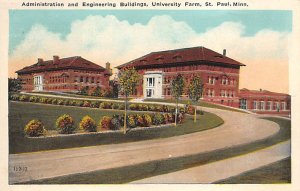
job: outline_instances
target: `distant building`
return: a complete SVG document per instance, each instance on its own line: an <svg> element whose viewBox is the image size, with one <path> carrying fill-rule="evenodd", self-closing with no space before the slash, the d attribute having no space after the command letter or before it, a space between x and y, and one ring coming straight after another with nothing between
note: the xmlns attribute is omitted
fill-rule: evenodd
<svg viewBox="0 0 300 191"><path fill-rule="evenodd" d="M238 106L242 109L246 109L260 114L271 114L284 115L288 116L290 113L291 103L291 99L289 95L287 94L271 92L266 90L260 90L256 91L256 90L241 89L239 95L240 102L240 106Z"/></svg>
<svg viewBox="0 0 300 191"><path fill-rule="evenodd" d="M53 56L53 60L45 61L39 57L38 62L30 66L24 67L23 69L16 71L17 74L22 83L22 91L26 92L39 91L71 92L77 92L82 88L88 86L91 91L98 86L104 89L109 87L109 78L111 74L110 64L108 62L106 65L106 69L98 65L79 56L64 58L60 58L57 56Z"/></svg>
<svg viewBox="0 0 300 191"><path fill-rule="evenodd" d="M135 97L150 98L171 98L171 91L170 82L178 73L182 74L185 79L186 84L188 84L194 75L200 75L203 81L204 85L203 100L235 107L239 107L239 100L238 96L239 86L239 79L240 67L245 65L226 56L226 50L221 54L204 47L194 47L192 48L188 48L172 50L153 52L117 67L119 69L126 67L135 67L138 72L144 77L139 84L134 95ZM186 89L183 98L187 98L187 91Z"/></svg>

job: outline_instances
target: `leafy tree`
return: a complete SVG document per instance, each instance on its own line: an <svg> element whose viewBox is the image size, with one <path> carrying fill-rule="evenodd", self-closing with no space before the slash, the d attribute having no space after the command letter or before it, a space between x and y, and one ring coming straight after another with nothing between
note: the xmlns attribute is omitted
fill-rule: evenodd
<svg viewBox="0 0 300 191"><path fill-rule="evenodd" d="M89 89L89 87L87 86L83 87L82 87L78 93L80 95L88 95Z"/></svg>
<svg viewBox="0 0 300 191"><path fill-rule="evenodd" d="M132 67L126 67L119 71L118 76L120 89L121 93L125 96L125 103L124 122L124 134L126 134L126 127L127 121L126 123L127 117L127 110L128 96L133 93L140 79L140 76L136 70Z"/></svg>
<svg viewBox="0 0 300 191"><path fill-rule="evenodd" d="M112 91L112 96L113 98L117 98L118 96L119 90L119 86L117 80L110 80L109 83L110 86Z"/></svg>
<svg viewBox="0 0 300 191"><path fill-rule="evenodd" d="M98 85L94 90L91 95L93 96L100 97L101 95L101 89Z"/></svg>
<svg viewBox="0 0 300 191"><path fill-rule="evenodd" d="M175 120L175 127L177 124L177 120L178 106L178 102L181 95L183 94L185 83L183 76L180 74L178 74L171 82L171 93L173 97L174 97L176 101L176 105Z"/></svg>
<svg viewBox="0 0 300 191"><path fill-rule="evenodd" d="M201 98L203 91L203 85L201 77L197 76L193 76L188 87L188 93L189 99L193 102L195 106L194 121L195 123L196 121L196 102Z"/></svg>
<svg viewBox="0 0 300 191"><path fill-rule="evenodd" d="M17 78L18 79L14 78L8 78L8 84L9 92L18 92L20 91L22 87L21 86L21 80Z"/></svg>

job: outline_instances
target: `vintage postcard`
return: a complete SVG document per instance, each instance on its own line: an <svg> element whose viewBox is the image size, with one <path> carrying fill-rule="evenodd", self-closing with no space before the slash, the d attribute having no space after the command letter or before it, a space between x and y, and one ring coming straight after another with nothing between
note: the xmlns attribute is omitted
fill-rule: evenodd
<svg viewBox="0 0 300 191"><path fill-rule="evenodd" d="M2 76L2 129L1 184L6 190L87 189L129 189L133 190L164 189L185 189L230 190L234 189L281 190L299 190L299 132L297 128L299 97L299 30L300 2L296 0L259 2L255 0L249 1L140 1L88 1L79 0L55 1L14 1L2 1L1 10L1 62L3 67Z"/></svg>

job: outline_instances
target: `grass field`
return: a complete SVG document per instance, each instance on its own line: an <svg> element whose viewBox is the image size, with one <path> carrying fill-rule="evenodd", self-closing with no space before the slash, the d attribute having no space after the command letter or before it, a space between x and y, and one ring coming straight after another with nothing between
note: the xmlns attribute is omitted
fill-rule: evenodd
<svg viewBox="0 0 300 191"><path fill-rule="evenodd" d="M202 101L201 101L196 104L196 105L204 107L220 109L225 110L232 111L236 112L247 113L247 112L233 108L231 108L220 105L215 104ZM162 102L171 103L175 103L177 102L173 99L145 99L144 101ZM191 104L189 100L179 100L179 103L182 104ZM192 105L194 105L193 103Z"/></svg>
<svg viewBox="0 0 300 191"><path fill-rule="evenodd" d="M291 121L289 120L269 117L265 119L279 123L280 129L278 133L266 139L234 147L222 149L206 153L202 153L186 156L169 159L147 162L136 165L104 170L96 171L65 176L46 179L27 182L23 184L108 184L125 183L140 179L172 172L202 165L212 162L236 156L252 152L259 149L265 148L274 144L288 140L291 138ZM258 183L289 183L290 181L288 177L291 176L291 172L288 168L288 164L284 162L285 164L281 166L278 166L277 171L286 173L285 174L283 179L281 173L274 173L269 176L266 172L264 179L261 179L262 176L254 176L251 179L246 177L244 180L237 183L245 183L246 181L251 184Z"/></svg>
<svg viewBox="0 0 300 191"><path fill-rule="evenodd" d="M287 158L279 161L265 166L258 169L252 170L250 171L237 176L232 177L221 181L216 182L216 183L221 184L257 184L265 183L263 184L285 183L291 183L291 157Z"/></svg>
<svg viewBox="0 0 300 191"><path fill-rule="evenodd" d="M129 131L125 136L121 133L91 134L76 136L57 137L33 139L24 137L23 128L30 120L36 118L40 120L44 123L46 129L51 130L55 129L55 122L58 117L63 114L70 114L74 119L77 125L83 116L88 115L94 119L98 123L101 118L105 115L122 114L122 111L105 110L79 107L50 105L23 102L9 102L9 153L15 153L30 152L35 151L68 148L106 144L112 144L151 139L170 137L205 130L216 127L222 124L223 120L214 114L204 112L204 115L198 115L198 123L194 123L191 116L187 116L183 124L178 125L181 128L173 128L172 124L168 127L162 128L156 128L134 131Z"/></svg>

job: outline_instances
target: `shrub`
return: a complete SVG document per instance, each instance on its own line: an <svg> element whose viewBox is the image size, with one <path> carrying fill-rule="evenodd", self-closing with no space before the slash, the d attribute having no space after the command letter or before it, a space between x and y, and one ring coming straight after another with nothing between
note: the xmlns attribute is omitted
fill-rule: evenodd
<svg viewBox="0 0 300 191"><path fill-rule="evenodd" d="M51 98L47 98L47 104L52 104L53 99Z"/></svg>
<svg viewBox="0 0 300 191"><path fill-rule="evenodd" d="M154 105L150 105L148 110L151 111L155 111L155 109L156 109Z"/></svg>
<svg viewBox="0 0 300 191"><path fill-rule="evenodd" d="M195 109L196 108L191 105L188 105L186 111L188 114L193 115L194 115Z"/></svg>
<svg viewBox="0 0 300 191"><path fill-rule="evenodd" d="M164 123L166 124L170 122L170 121L168 113L165 113L163 114L164 118Z"/></svg>
<svg viewBox="0 0 300 191"><path fill-rule="evenodd" d="M183 113L179 113L177 119L178 119L178 123L182 123L184 118L184 114Z"/></svg>
<svg viewBox="0 0 300 191"><path fill-rule="evenodd" d="M61 116L56 120L56 128L60 134L68 134L73 133L75 129L76 129L74 125L74 121L72 117L66 114L65 114Z"/></svg>
<svg viewBox="0 0 300 191"><path fill-rule="evenodd" d="M117 103L113 103L112 105L112 109L119 109L119 104Z"/></svg>
<svg viewBox="0 0 300 191"><path fill-rule="evenodd" d="M102 109L111 109L112 107L112 103L110 102L102 102L99 107Z"/></svg>
<svg viewBox="0 0 300 191"><path fill-rule="evenodd" d="M128 115L127 122L128 127L131 128L135 128L137 125L136 120L134 115Z"/></svg>
<svg viewBox="0 0 300 191"><path fill-rule="evenodd" d="M176 111L176 108L171 106L168 106L168 112L171 112L172 113Z"/></svg>
<svg viewBox="0 0 300 191"><path fill-rule="evenodd" d="M53 104L57 104L57 99L52 99L51 103Z"/></svg>
<svg viewBox="0 0 300 191"><path fill-rule="evenodd" d="M164 112L164 110L163 106L159 105L155 106L155 111L162 112Z"/></svg>
<svg viewBox="0 0 300 191"><path fill-rule="evenodd" d="M148 111L149 108L148 105L144 104L142 104L142 110L144 111Z"/></svg>
<svg viewBox="0 0 300 191"><path fill-rule="evenodd" d="M95 101L91 102L90 106L93 108L99 108L100 104L100 102L98 101Z"/></svg>
<svg viewBox="0 0 300 191"><path fill-rule="evenodd" d="M84 130L85 131L92 132L96 132L97 130L96 122L90 117L88 116L84 116L80 122L79 124L79 128Z"/></svg>
<svg viewBox="0 0 300 191"><path fill-rule="evenodd" d="M44 134L45 130L44 126L41 121L37 120L34 119L34 120L29 121L25 127L24 130L25 134L31 137L37 137Z"/></svg>
<svg viewBox="0 0 300 191"><path fill-rule="evenodd" d="M154 125L158 125L163 124L165 120L163 114L159 113L155 113L152 118L153 123Z"/></svg>
<svg viewBox="0 0 300 191"><path fill-rule="evenodd" d="M119 105L119 110L124 110L125 109L125 105L122 103L120 104Z"/></svg>
<svg viewBox="0 0 300 191"><path fill-rule="evenodd" d="M15 101L19 101L20 97L20 95L16 94L14 94L10 96L10 99Z"/></svg>
<svg viewBox="0 0 300 191"><path fill-rule="evenodd" d="M28 101L28 96L24 95L21 95L19 99L19 101Z"/></svg>
<svg viewBox="0 0 300 191"><path fill-rule="evenodd" d="M39 98L38 100L38 97L34 96L30 96L29 99L30 102L38 102Z"/></svg>
<svg viewBox="0 0 300 191"><path fill-rule="evenodd" d="M89 101L84 101L82 106L85 107L90 107L91 106L91 102Z"/></svg>
<svg viewBox="0 0 300 191"><path fill-rule="evenodd" d="M98 85L93 91L91 94L91 96L93 96L100 97L101 95L101 89Z"/></svg>
<svg viewBox="0 0 300 191"><path fill-rule="evenodd" d="M170 123L174 123L175 121L175 115L171 113L168 113L168 120Z"/></svg>
<svg viewBox="0 0 300 191"><path fill-rule="evenodd" d="M136 104L130 104L129 107L130 110L137 110L138 109L138 105Z"/></svg>
<svg viewBox="0 0 300 191"><path fill-rule="evenodd" d="M71 101L67 99L64 101L64 105L68 106L71 105Z"/></svg>
<svg viewBox="0 0 300 191"><path fill-rule="evenodd" d="M64 100L60 99L57 101L57 105L64 105Z"/></svg>
<svg viewBox="0 0 300 191"><path fill-rule="evenodd" d="M77 101L76 102L76 106L82 107L84 103L83 101L79 100Z"/></svg>
<svg viewBox="0 0 300 191"><path fill-rule="evenodd" d="M103 128L103 130L107 130L111 128L111 122L112 118L108 116L102 116L104 117L100 120L99 124L99 128L102 130Z"/></svg>
<svg viewBox="0 0 300 191"><path fill-rule="evenodd" d="M143 114L144 124L146 127L153 125L152 124L152 119L150 115L148 114Z"/></svg>
<svg viewBox="0 0 300 191"><path fill-rule="evenodd" d="M76 106L77 103L76 100L71 100L69 104L72 106Z"/></svg>
<svg viewBox="0 0 300 191"><path fill-rule="evenodd" d="M142 115L137 114L136 116L136 120L137 126L144 127L145 125L145 123Z"/></svg>
<svg viewBox="0 0 300 191"><path fill-rule="evenodd" d="M113 115L113 116L111 120L111 128L112 130L116 130L120 129L121 125L120 119L121 119L119 115Z"/></svg>
<svg viewBox="0 0 300 191"><path fill-rule="evenodd" d="M48 99L46 98L40 98L39 101L41 103L47 103Z"/></svg>

